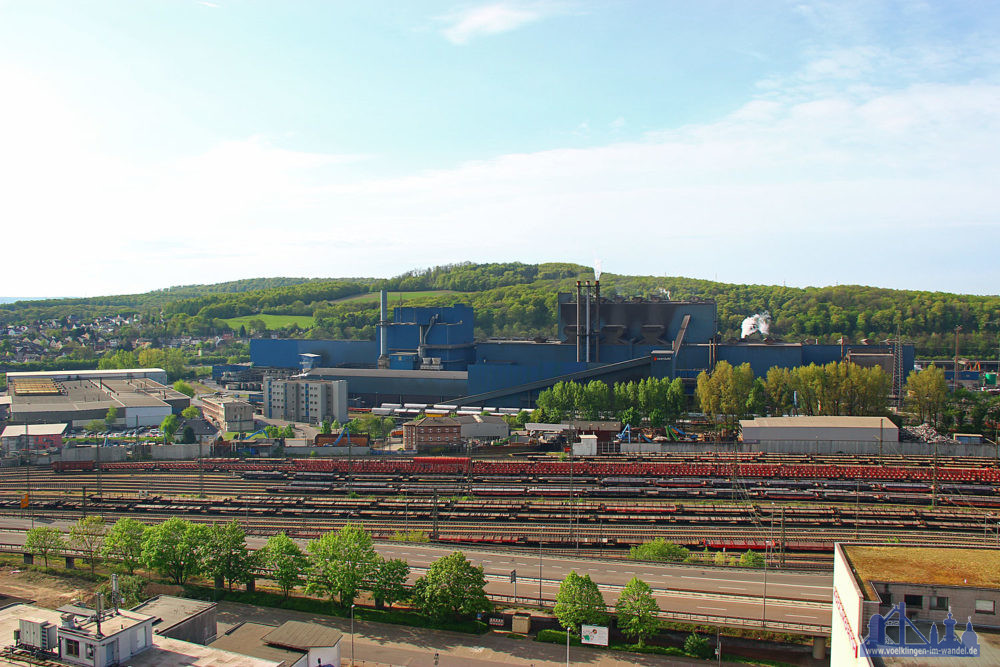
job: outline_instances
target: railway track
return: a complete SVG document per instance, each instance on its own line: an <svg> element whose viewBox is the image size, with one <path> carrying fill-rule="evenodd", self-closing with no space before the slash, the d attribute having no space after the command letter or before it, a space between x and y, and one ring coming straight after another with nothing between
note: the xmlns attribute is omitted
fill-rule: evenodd
<svg viewBox="0 0 1000 667"><path fill-rule="evenodd" d="M661 537L696 549L737 551L778 547L786 561L828 565L834 542L855 540L979 546L991 538L987 509L1000 506L1000 488L983 482L1000 476L995 459L938 459L932 488L927 482L930 458L740 455L691 455L643 459L643 474L626 475L638 462L628 457L601 457L591 470L615 470L617 478L583 474L549 458L494 462L457 459L438 467L423 461L368 461L368 471L351 462L322 460L250 462L227 460L116 467L97 474L93 471L56 472L40 468L0 469L0 513L21 517L20 496L30 487L33 515L73 520L86 513L99 513L111 520L127 515L151 524L176 515L205 523L240 519L251 533L263 536L281 532L308 539L348 523L361 523L378 538L387 539L398 531L419 530L451 544L560 548L623 555L627 547ZM816 477L811 467L803 478L780 475L798 470L795 465L830 466L827 478ZM676 477L657 476L658 464L674 466L679 462L692 464ZM759 475L733 483L727 473L738 465ZM488 470L509 470L511 462L521 475L493 476ZM932 508L934 499L951 505ZM892 466L892 475L881 470L880 465ZM539 478L538 469L553 473Z"/></svg>

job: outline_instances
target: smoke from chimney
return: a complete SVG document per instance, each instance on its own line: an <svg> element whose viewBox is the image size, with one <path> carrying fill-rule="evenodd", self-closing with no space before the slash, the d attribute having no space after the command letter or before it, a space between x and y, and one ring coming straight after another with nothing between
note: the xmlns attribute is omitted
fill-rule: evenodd
<svg viewBox="0 0 1000 667"><path fill-rule="evenodd" d="M600 259L596 258L594 260L594 276L596 281L600 280L602 272L602 264Z"/></svg>
<svg viewBox="0 0 1000 667"><path fill-rule="evenodd" d="M764 312L755 314L744 319L741 325L741 339L747 339L753 332L758 332L765 337L769 335L769 330L771 322L771 317L768 311L762 311Z"/></svg>

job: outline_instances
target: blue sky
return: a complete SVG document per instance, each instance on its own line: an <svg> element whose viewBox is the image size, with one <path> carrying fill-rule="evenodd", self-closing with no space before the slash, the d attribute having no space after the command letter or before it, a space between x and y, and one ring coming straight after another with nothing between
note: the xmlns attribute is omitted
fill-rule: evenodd
<svg viewBox="0 0 1000 667"><path fill-rule="evenodd" d="M354 2L215 0L122 0L114 2L0 0L0 214L7 248L5 295L99 295L255 276L390 276L415 268L459 261L602 261L605 271L795 285L858 284L977 293L998 293L1000 109L1000 11L994 3L762 2Z"/></svg>

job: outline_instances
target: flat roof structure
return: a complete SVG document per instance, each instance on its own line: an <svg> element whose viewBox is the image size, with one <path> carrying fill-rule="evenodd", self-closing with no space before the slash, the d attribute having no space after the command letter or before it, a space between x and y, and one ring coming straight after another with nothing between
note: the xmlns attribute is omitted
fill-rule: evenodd
<svg viewBox="0 0 1000 667"><path fill-rule="evenodd" d="M54 380L79 379L119 378L138 377L155 378L159 376L166 377L166 370L158 368L141 368L137 369L116 369L76 370L26 371L7 372L8 381L12 380L32 378L50 378Z"/></svg>
<svg viewBox="0 0 1000 667"><path fill-rule="evenodd" d="M5 427L2 433L0 433L0 438L24 437L27 430L27 436L62 435L66 430L68 425L64 423L59 424L51 424L9 425Z"/></svg>
<svg viewBox="0 0 1000 667"><path fill-rule="evenodd" d="M870 582L902 583L917 582L928 585L965 586L972 588L1000 588L1000 550L944 547L919 547L842 545L843 550L858 582L862 584L865 598L869 600L876 599L876 593Z"/></svg>
<svg viewBox="0 0 1000 667"><path fill-rule="evenodd" d="M216 603L167 595L159 595L132 608L132 611L138 612L152 616L158 619L154 624L155 633L161 634L197 615L216 607Z"/></svg>
<svg viewBox="0 0 1000 667"><path fill-rule="evenodd" d="M178 412L190 403L189 397L148 377L96 377L90 377L49 380L59 391L46 393L32 392L25 395L15 394L11 402L11 420L16 421L27 421L37 423L68 422L82 422L94 419L102 419L109 408L114 407L119 411L118 418L131 427L138 417L144 425L158 424L169 412Z"/></svg>
<svg viewBox="0 0 1000 667"><path fill-rule="evenodd" d="M274 626L251 622L244 622L221 635L208 646L212 648L241 653L260 659L271 661L283 667L288 667L299 661L303 656L304 651L270 644L264 638L278 628Z"/></svg>

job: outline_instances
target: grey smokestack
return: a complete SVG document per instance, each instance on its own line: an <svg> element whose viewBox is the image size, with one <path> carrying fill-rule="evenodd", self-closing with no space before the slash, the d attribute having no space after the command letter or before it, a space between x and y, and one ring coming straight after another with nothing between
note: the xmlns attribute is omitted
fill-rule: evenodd
<svg viewBox="0 0 1000 667"><path fill-rule="evenodd" d="M600 293L599 268L598 270L597 278L594 283L595 289L595 312L594 327L595 335L594 339L595 357L595 362L600 362L599 344L601 327L600 320Z"/></svg>
<svg viewBox="0 0 1000 667"><path fill-rule="evenodd" d="M577 280L576 285L577 294L576 307L576 320L575 324L576 338L576 360L578 364L581 360L581 314L581 282Z"/></svg>
<svg viewBox="0 0 1000 667"><path fill-rule="evenodd" d="M592 290L590 281L586 281L586 325L585 329L586 335L586 362L590 364L591 358L590 350L591 334L591 296Z"/></svg>
<svg viewBox="0 0 1000 667"><path fill-rule="evenodd" d="M388 355L388 293L384 289L380 291L380 318L379 327L380 349L380 356L384 357Z"/></svg>

